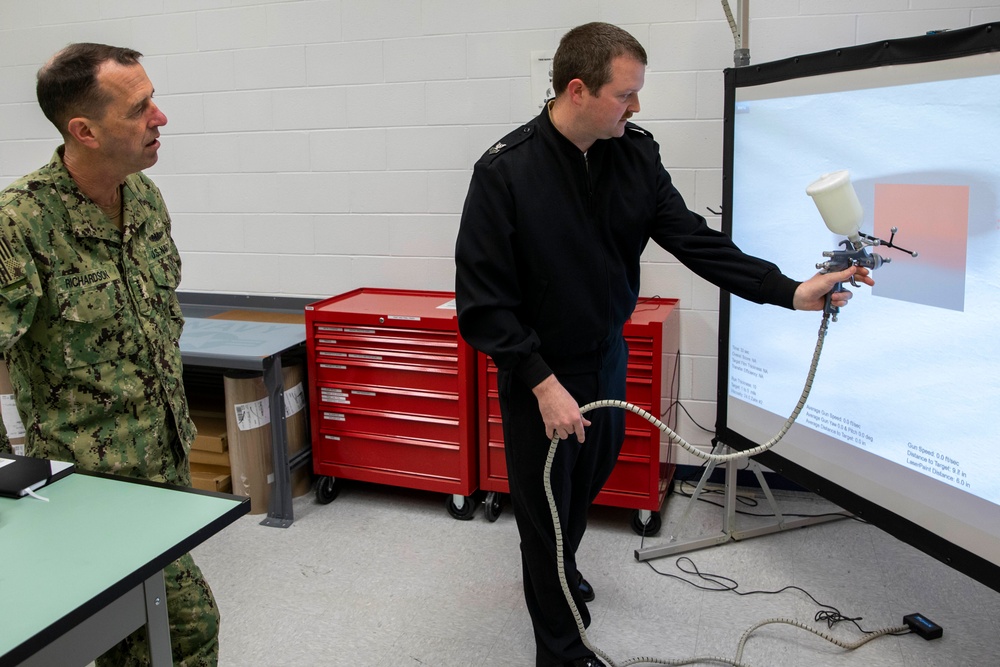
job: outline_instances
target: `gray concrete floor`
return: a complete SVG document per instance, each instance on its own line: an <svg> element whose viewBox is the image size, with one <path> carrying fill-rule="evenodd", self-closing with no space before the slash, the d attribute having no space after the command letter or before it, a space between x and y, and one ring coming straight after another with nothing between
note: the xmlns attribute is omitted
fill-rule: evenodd
<svg viewBox="0 0 1000 667"><path fill-rule="evenodd" d="M294 500L295 523L287 529L260 526L263 515L246 516L193 551L213 589L222 613L221 662L222 667L349 665L353 667L532 667L534 652L532 634L522 598L517 532L509 505L495 523L487 521L480 507L472 521L457 521L446 512L444 495L347 481L337 500L319 506L311 493ZM821 608L797 589L774 595L705 591L654 570L692 579L677 568L691 561L699 570L734 578L742 592L797 586L871 630L900 625L905 614L920 611L945 628L943 638L928 642L914 635L881 637L852 652L790 625L766 625L748 639L741 663L755 667L928 667L1000 665L1000 595L870 525L847 519L645 562L635 561L635 549L666 543L687 500L676 493L665 502L661 535L643 540L629 528L631 510L595 506L579 557L580 567L597 592L588 639L618 663L639 655L678 661L700 656L734 657L742 633L766 618L791 618L851 643L863 636L851 623L830 628L812 619ZM722 526L722 509L698 502L679 537L718 533ZM811 494L779 492L781 511L815 514L838 509ZM740 516L740 528L769 520ZM768 512L763 498L754 512Z"/></svg>

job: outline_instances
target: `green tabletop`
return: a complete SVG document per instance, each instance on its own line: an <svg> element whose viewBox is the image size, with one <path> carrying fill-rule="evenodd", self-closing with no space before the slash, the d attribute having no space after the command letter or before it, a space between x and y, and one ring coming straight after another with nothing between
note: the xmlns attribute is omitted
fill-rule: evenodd
<svg viewBox="0 0 1000 667"><path fill-rule="evenodd" d="M42 641L61 624L73 624L82 615L87 616L121 592L137 584L250 510L248 499L78 473L74 473L36 491L50 502L28 497L17 499L0 498L0 598L3 602L4 617L0 631L0 659L29 640Z"/></svg>

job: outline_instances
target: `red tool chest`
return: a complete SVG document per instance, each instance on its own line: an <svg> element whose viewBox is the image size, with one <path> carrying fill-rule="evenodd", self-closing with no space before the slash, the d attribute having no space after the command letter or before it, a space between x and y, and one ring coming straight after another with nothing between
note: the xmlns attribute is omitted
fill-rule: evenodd
<svg viewBox="0 0 1000 667"><path fill-rule="evenodd" d="M672 429L676 426L675 402L678 388L679 324L677 299L645 298L640 300L623 330L629 349L626 401L657 416ZM669 439L660 430L636 414L629 412L626 417L626 435L616 467L595 502L599 504L634 509L632 527L638 534L654 535L662 525L659 510L671 486L675 465L671 462ZM493 522L501 510L500 494L509 493L497 384L496 368L486 355L479 353L479 432L480 488L488 492L485 504L486 517ZM595 408L601 410L619 408Z"/></svg>
<svg viewBox="0 0 1000 667"><path fill-rule="evenodd" d="M318 502L331 502L338 492L337 479L350 479L446 493L448 511L457 519L470 519L476 506L471 497L477 488L475 353L459 336L453 293L363 288L311 304L305 307L314 473L320 477L316 491Z"/></svg>

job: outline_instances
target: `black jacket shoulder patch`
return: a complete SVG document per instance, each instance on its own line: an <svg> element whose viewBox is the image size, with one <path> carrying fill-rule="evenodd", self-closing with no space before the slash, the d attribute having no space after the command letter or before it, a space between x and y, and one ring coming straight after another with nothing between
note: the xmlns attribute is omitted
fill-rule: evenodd
<svg viewBox="0 0 1000 667"><path fill-rule="evenodd" d="M489 159L507 151L525 141L537 132L536 128L529 124L521 127L510 133L490 147L483 156L483 158Z"/></svg>
<svg viewBox="0 0 1000 667"><path fill-rule="evenodd" d="M653 137L652 133L637 125L630 123L626 123L626 129L632 132L645 137L652 139Z"/></svg>

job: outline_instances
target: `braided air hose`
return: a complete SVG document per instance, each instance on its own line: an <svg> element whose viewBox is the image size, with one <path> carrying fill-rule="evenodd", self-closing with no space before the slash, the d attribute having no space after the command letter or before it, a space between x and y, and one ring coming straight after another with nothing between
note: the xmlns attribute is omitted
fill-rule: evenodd
<svg viewBox="0 0 1000 667"><path fill-rule="evenodd" d="M791 625L811 632L845 649L852 650L880 636L909 630L905 626L885 629L870 633L860 640L852 643L844 642L797 621L788 619L769 619L761 622L745 632L740 641L736 656L733 660L720 657L704 657L676 660L642 657L629 658L619 664L589 642L581 616L572 596L566 576L564 563L563 540L558 511L551 485L551 469L560 439L557 435L552 437L544 471L544 488L553 522L556 544L556 554L558 574L562 590L576 621L583 644L611 667L625 667L638 664L671 665L686 665L702 663L715 663L738 667L747 667L740 660L747 641L752 633L764 625L778 623ZM718 463L754 456L770 449L781 440L794 423L805 404L811 389L828 327L829 314L825 312L819 331L816 345L805 384L799 400L791 414L775 436L762 445L746 450L723 455L707 453L690 444L650 413L627 402L618 400L602 400L590 403L580 408L581 415L600 407L615 407L628 410L642 417L668 435L671 441L697 457Z"/></svg>

